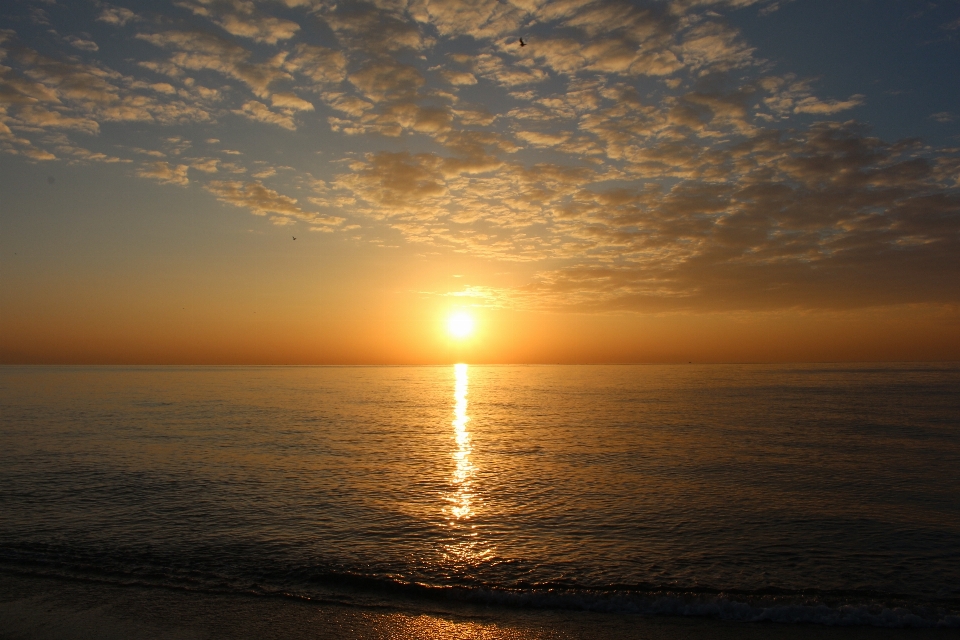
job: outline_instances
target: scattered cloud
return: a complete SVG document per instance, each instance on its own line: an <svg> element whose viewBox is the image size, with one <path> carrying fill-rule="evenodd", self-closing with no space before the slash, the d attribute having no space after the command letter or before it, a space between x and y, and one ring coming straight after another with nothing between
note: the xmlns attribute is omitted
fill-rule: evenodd
<svg viewBox="0 0 960 640"><path fill-rule="evenodd" d="M99 50L99 46L94 41L70 35L66 37L65 40L74 47L82 50L95 52Z"/></svg>
<svg viewBox="0 0 960 640"><path fill-rule="evenodd" d="M239 45L214 35L199 32L168 31L154 34L140 33L137 37L158 47L169 49L175 52L165 64L149 63L143 65L157 72L179 78L186 71L214 71L242 82L259 98L269 98L271 84L283 80L292 80L290 74L280 68L278 64L250 62L251 53Z"/></svg>
<svg viewBox="0 0 960 640"><path fill-rule="evenodd" d="M31 7L29 16L32 23L36 25L50 26L49 14L44 10L38 7Z"/></svg>
<svg viewBox="0 0 960 640"><path fill-rule="evenodd" d="M190 167L199 171L206 173L218 173L218 165L220 161L218 158L199 158L191 161Z"/></svg>
<svg viewBox="0 0 960 640"><path fill-rule="evenodd" d="M301 28L296 22L271 16L258 12L253 2L239 0L181 0L175 4L191 11L196 15L208 18L232 35L251 39L257 42L274 45L281 41L291 39Z"/></svg>
<svg viewBox="0 0 960 640"><path fill-rule="evenodd" d="M960 29L960 18L957 19L943 24L942 23L941 28L945 30L956 30Z"/></svg>
<svg viewBox="0 0 960 640"><path fill-rule="evenodd" d="M813 79L797 79L792 73L782 77L766 77L759 80L758 85L770 95L763 100L764 105L775 115L782 117L792 113L797 114L831 115L863 105L865 101L865 96L861 94L852 95L846 100L825 100L816 96L812 87Z"/></svg>
<svg viewBox="0 0 960 640"><path fill-rule="evenodd" d="M203 187L214 194L220 201L239 207L247 208L256 215L268 216L276 224L288 224L297 219L323 229L333 228L343 223L344 217L325 216L305 211L298 205L297 199L283 195L272 189L265 187L261 182L211 181Z"/></svg>
<svg viewBox="0 0 960 640"><path fill-rule="evenodd" d="M476 77L471 73L463 71L447 70L443 70L441 73L442 77L449 83L456 86L473 85L477 83Z"/></svg>
<svg viewBox="0 0 960 640"><path fill-rule="evenodd" d="M408 50L418 51L426 48L433 41L423 34L418 24L412 21L401 11L388 9L389 3L382 3L383 7L365 3L345 3L341 5L328 5L320 15L333 32L350 47L383 54Z"/></svg>
<svg viewBox="0 0 960 640"><path fill-rule="evenodd" d="M297 200L280 194L273 190L265 187L259 182L215 181L205 184L206 189L217 196L218 200L240 207L245 207L258 215L277 214L294 217L311 218L297 204Z"/></svg>
<svg viewBox="0 0 960 640"><path fill-rule="evenodd" d="M827 98L817 91L818 78L801 78L765 60L725 16L746 6L769 16L787 0L636 0L377 0L342 3L307 0L177 0L173 15L139 15L123 7L98 2L89 19L117 27L109 36L136 38L128 60L112 57L83 32L102 33L104 25L56 27L77 36L44 35L57 46L27 46L10 30L0 31L0 150L33 161L132 163L139 177L196 189L278 224L302 224L319 231L362 228L370 242L401 237L407 242L496 261L530 263L537 276L512 290L477 286L459 293L487 304L602 311L629 310L823 308L894 303L955 301L960 267L960 161L957 150L909 140L886 142L851 118L866 113L867 95ZM944 124L956 122L956 113L942 110L929 118Z"/></svg>
<svg viewBox="0 0 960 640"><path fill-rule="evenodd" d="M292 93L278 92L271 95L271 101L273 106L294 111L313 111L315 107L311 103L298 97Z"/></svg>
<svg viewBox="0 0 960 640"><path fill-rule="evenodd" d="M22 151L22 154L33 160L44 161L55 160L57 159L55 155L45 150L34 148L29 148Z"/></svg>
<svg viewBox="0 0 960 640"><path fill-rule="evenodd" d="M834 100L824 101L812 96L804 98L797 103L794 108L794 113L802 113L822 115L832 115L862 105L865 97L861 94L857 94L844 101L840 101Z"/></svg>
<svg viewBox="0 0 960 640"><path fill-rule="evenodd" d="M292 54L283 64L283 68L290 73L298 73L309 78L319 85L338 83L345 79L347 62L343 52L325 47L300 43L294 47Z"/></svg>
<svg viewBox="0 0 960 640"><path fill-rule="evenodd" d="M272 111L264 104L255 100L251 100L243 104L241 108L234 112L251 120L265 123L274 124L290 130L295 130L296 126L291 116L284 113L280 113Z"/></svg>
<svg viewBox="0 0 960 640"><path fill-rule="evenodd" d="M569 138L569 134L562 133L558 134L543 132L525 131L521 131L515 134L520 139L535 146L546 147L550 147L558 145L565 141Z"/></svg>
<svg viewBox="0 0 960 640"><path fill-rule="evenodd" d="M175 166L163 161L159 161L151 163L145 164L138 170L137 174L141 177L153 179L166 184L174 184L182 186L186 186L189 182L188 175L188 166L183 164Z"/></svg>
<svg viewBox="0 0 960 640"><path fill-rule="evenodd" d="M139 16L129 9L110 5L104 5L99 15L95 20L120 27L125 25L129 22L141 20Z"/></svg>
<svg viewBox="0 0 960 640"><path fill-rule="evenodd" d="M168 124L210 120L210 114L204 106L182 100L177 96L161 96L169 85L143 83L101 66L51 58L26 47L18 46L15 50L14 60L20 68L0 67L0 105L4 105L14 125L30 130L49 128L68 129L93 134L101 132L101 123L138 121Z"/></svg>
<svg viewBox="0 0 960 640"><path fill-rule="evenodd" d="M376 102L387 100L406 99L414 97L418 89L425 84L425 79L415 67L398 62L394 60L387 59L371 61L349 76L349 81L371 101Z"/></svg>
<svg viewBox="0 0 960 640"><path fill-rule="evenodd" d="M83 162L98 162L110 164L119 163L129 163L130 160L100 152L93 151L82 147L76 146L66 143L57 146L57 151L69 157L69 161L73 164Z"/></svg>

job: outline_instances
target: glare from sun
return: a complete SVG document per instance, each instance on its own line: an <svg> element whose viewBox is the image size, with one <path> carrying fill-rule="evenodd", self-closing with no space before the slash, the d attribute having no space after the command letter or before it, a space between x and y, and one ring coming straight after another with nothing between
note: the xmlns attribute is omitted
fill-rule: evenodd
<svg viewBox="0 0 960 640"><path fill-rule="evenodd" d="M448 324L448 330L451 335L458 339L462 339L471 335L474 329L474 322L472 317L466 312L455 312L449 317Z"/></svg>

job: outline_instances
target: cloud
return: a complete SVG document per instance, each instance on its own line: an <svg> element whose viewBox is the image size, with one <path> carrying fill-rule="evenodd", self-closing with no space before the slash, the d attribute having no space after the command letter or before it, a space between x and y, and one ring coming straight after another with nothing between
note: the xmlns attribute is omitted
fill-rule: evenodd
<svg viewBox="0 0 960 640"><path fill-rule="evenodd" d="M364 162L354 164L354 173L339 178L339 184L376 206L383 208L384 213L415 213L422 205L446 197L447 189L440 167L443 160L432 154L420 154L381 152L368 156Z"/></svg>
<svg viewBox="0 0 960 640"><path fill-rule="evenodd" d="M546 147L550 147L558 145L569 139L569 134L555 134L543 132L527 131L516 132L516 136L522 140L535 146Z"/></svg>
<svg viewBox="0 0 960 640"><path fill-rule="evenodd" d="M20 152L24 155L34 160L45 161L53 160L57 159L55 155L45 150L34 148L30 148Z"/></svg>
<svg viewBox="0 0 960 640"><path fill-rule="evenodd" d="M706 22L692 28L685 35L681 46L682 58L685 66L695 71L725 71L754 64L753 53L754 49L743 43L735 30L716 22Z"/></svg>
<svg viewBox="0 0 960 640"><path fill-rule="evenodd" d="M56 60L40 54L30 49L21 49L18 53L18 59L24 67L26 75L54 93L59 100L68 100L83 104L89 108L100 107L120 102L120 89L111 81L119 79L119 75L94 66Z"/></svg>
<svg viewBox="0 0 960 640"><path fill-rule="evenodd" d="M219 201L239 207L248 208L253 214L265 216L273 214L270 220L277 224L288 224L294 219L302 220L313 226L324 228L336 227L343 222L344 218L319 215L315 213L305 212L297 203L297 199L291 198L266 187L261 182L213 181L206 184L204 188L215 195Z"/></svg>
<svg viewBox="0 0 960 640"><path fill-rule="evenodd" d="M939 28L946 30L955 30L960 29L960 18L943 24Z"/></svg>
<svg viewBox="0 0 960 640"><path fill-rule="evenodd" d="M357 72L349 75L349 81L369 99L375 102L386 100L408 99L414 96L419 88L425 84L424 78L416 68L390 59L381 59L364 64Z"/></svg>
<svg viewBox="0 0 960 640"><path fill-rule="evenodd" d="M572 264L541 273L533 284L513 293L523 305L587 310L768 309L801 304L813 308L841 308L907 300L921 303L952 300L949 282L960 273L958 229L960 225L960 162L917 157L916 145L883 143L853 123L820 123L792 134L755 128L745 131L737 144L720 148L663 140L633 155L646 175L656 161L658 174L681 177L670 189L653 182L644 187L604 188L604 176L592 169L543 164L528 168L491 158L487 173L471 178L456 166L461 159L433 154L370 153L334 182L335 190L352 196L355 210L372 217L386 218L412 242L423 242L503 260L562 259Z"/></svg>
<svg viewBox="0 0 960 640"><path fill-rule="evenodd" d="M271 213L301 218L309 218L297 204L297 200L280 194L275 191L265 187L259 182L214 181L205 185L205 189L217 196L218 200L240 207L248 208L257 215L266 215Z"/></svg>
<svg viewBox="0 0 960 640"><path fill-rule="evenodd" d="M501 40L501 49L515 57L523 59L531 56L561 74L570 75L586 70L634 76L641 75L669 75L683 66L677 58L678 47L670 33L676 29L677 19L664 5L609 1L605 2L579 2L543 3L534 13L537 20L556 26L555 35L543 35L527 36L527 47L520 49L514 39Z"/></svg>
<svg viewBox="0 0 960 640"><path fill-rule="evenodd" d="M859 94L851 96L847 101L838 101L834 100L824 101L812 96L804 98L798 102L794 108L794 113L804 113L822 115L832 115L862 105L864 101L865 96Z"/></svg>
<svg viewBox="0 0 960 640"><path fill-rule="evenodd" d="M821 115L832 115L862 105L865 100L865 95L856 94L843 101L833 100L823 100L813 95L812 79L797 80L791 73L783 77L763 77L758 82L758 87L771 95L763 99L764 105L780 118L791 113L799 113Z"/></svg>
<svg viewBox="0 0 960 640"><path fill-rule="evenodd" d="M323 94L324 100L333 108L349 115L355 118L359 118L367 111L373 108L373 104L359 98L341 93L332 93Z"/></svg>
<svg viewBox="0 0 960 640"><path fill-rule="evenodd" d="M691 308L736 309L779 308L796 305L823 308L837 308L903 301L933 302L951 299L946 283L960 271L960 260L950 257L960 244L954 232L960 222L960 194L937 175L935 163L912 157L913 150L866 137L856 126L824 122L793 138L771 137L766 131L750 139L736 155L750 161L751 169L720 184L686 180L667 190L581 190L566 207L563 216L574 221L565 228L581 241L590 244L596 258L610 251L610 262L579 260L579 264L542 274L529 294L547 305L566 305L598 309L662 310Z"/></svg>
<svg viewBox="0 0 960 640"><path fill-rule="evenodd" d="M123 26L128 22L142 20L139 16L129 9L122 7L107 5L102 8L100 15L97 17L97 21L104 22L116 26Z"/></svg>
<svg viewBox="0 0 960 640"><path fill-rule="evenodd" d="M49 14L44 10L38 7L30 7L30 22L36 25L50 25Z"/></svg>
<svg viewBox="0 0 960 640"><path fill-rule="evenodd" d="M171 84L167 83L151 83L145 86L155 91L169 95L173 95L177 93L176 89Z"/></svg>
<svg viewBox="0 0 960 640"><path fill-rule="evenodd" d="M508 38L500 41L501 50L522 60L533 59L560 74L572 75L586 70L628 76L667 76L684 69L702 74L727 71L755 64L753 49L743 42L737 31L708 15L687 15L696 9L697 3L638 3L609 1L544 3L531 14L540 22L556 26L555 35L527 36L527 47L520 49L514 39Z"/></svg>
<svg viewBox="0 0 960 640"><path fill-rule="evenodd" d="M81 147L72 145L68 143L57 145L57 151L63 154L71 157L70 163L85 162L100 162L109 164L118 163L125 163L131 161L116 156L112 156L101 152L97 152Z"/></svg>
<svg viewBox="0 0 960 640"><path fill-rule="evenodd" d="M441 107L423 107L411 101L399 101L381 105L380 110L374 113L366 113L349 120L330 118L329 122L334 130L343 130L351 135L376 132L389 137L397 137L405 131L409 131L436 136L450 130L453 116L449 108ZM344 109L355 103L347 103L340 106ZM362 108L362 104L356 106Z"/></svg>
<svg viewBox="0 0 960 640"><path fill-rule="evenodd" d="M269 88L272 83L282 80L293 80L291 75L276 65L249 62L250 52L240 46L213 35L196 32L168 31L154 34L138 34L136 37L162 48L170 49L175 52L168 61L168 67L154 65L155 70L176 76L181 74L183 70L211 70L240 81L247 85L257 97L268 98L271 92Z"/></svg>
<svg viewBox="0 0 960 640"><path fill-rule="evenodd" d="M529 9L525 9L517 3L494 0L428 0L415 4L412 8L412 15L419 22L432 24L443 36L450 37L467 35L477 39L495 39L511 33L515 33L521 23L530 13Z"/></svg>
<svg viewBox="0 0 960 640"><path fill-rule="evenodd" d="M778 3L747 0L372 0L368 2L182 0L173 14L142 21L128 10L99 3L89 19L117 26L137 24L136 38L159 49L134 47L114 71L102 50L51 58L37 51L63 50L61 37L42 31L53 46L25 47L11 31L0 31L0 145L5 153L73 162L120 162L133 157L138 176L185 186L191 177L220 200L284 224L305 223L318 230L344 229L345 219L365 218L364 237L378 243L390 238L496 261L537 263L535 277L525 285L488 294L505 304L590 311L631 310L819 308L957 299L960 162L955 151L909 141L885 142L856 122L830 122L867 101L862 94L832 100L818 95L815 80L773 71L725 15L744 7L772 11ZM274 165L279 152L312 159L288 172ZM309 127L310 136L289 136L262 124L292 131L304 124L329 125L329 131ZM168 26L197 23L199 15L209 31ZM223 140L228 149L204 147L201 140ZM930 119L948 123L955 114L939 112ZM258 133L249 139L236 131L253 127ZM186 136L184 123L204 123Z"/></svg>
<svg viewBox="0 0 960 640"><path fill-rule="evenodd" d="M246 37L262 43L275 44L281 40L286 40L294 36L300 27L297 23L270 17L265 17L256 18L252 16L228 15L218 22L226 31L234 35Z"/></svg>
<svg viewBox="0 0 960 640"><path fill-rule="evenodd" d="M54 103L60 103L57 92L40 82L30 80L17 73L10 67L0 66L0 103L11 105L34 104L39 102Z"/></svg>
<svg viewBox="0 0 960 640"><path fill-rule="evenodd" d="M198 158L191 161L190 167L206 173L217 173L220 160L216 158Z"/></svg>
<svg viewBox="0 0 960 640"><path fill-rule="evenodd" d="M275 45L280 41L292 38L300 30L300 25L295 22L263 14L257 11L253 2L242 0L181 0L177 5L187 9L198 15L209 18L230 34L251 39L257 42Z"/></svg>
<svg viewBox="0 0 960 640"><path fill-rule="evenodd" d="M486 127L496 122L497 116L484 108L465 107L451 109L451 113L465 126L481 126Z"/></svg>
<svg viewBox="0 0 960 640"><path fill-rule="evenodd" d="M17 111L15 120L18 125L27 129L38 128L51 128L72 129L92 134L99 133L99 125L94 119L65 115L59 111L46 109L40 106L30 105L25 105Z"/></svg>
<svg viewBox="0 0 960 640"><path fill-rule="evenodd" d="M449 83L456 86L473 85L477 83L476 77L471 73L462 71L448 70L444 70L440 72L442 77Z"/></svg>
<svg viewBox="0 0 960 640"><path fill-rule="evenodd" d="M131 147L131 150L139 154L162 158L168 155L158 150L152 150L144 149L136 147Z"/></svg>
<svg viewBox="0 0 960 640"><path fill-rule="evenodd" d="M480 76L504 86L511 87L541 82L547 79L547 73L540 69L520 64L508 64L501 57L490 54L481 54L470 58L465 56L456 58L470 66Z"/></svg>
<svg viewBox="0 0 960 640"><path fill-rule="evenodd" d="M379 7L363 2L354 2L335 5L327 5L320 15L339 38L351 48L374 53L389 53L404 50L421 50L427 47L432 41L423 34L416 23L404 16L402 12L392 11L385 7Z"/></svg>
<svg viewBox="0 0 960 640"><path fill-rule="evenodd" d="M204 107L178 100L158 99L155 92L166 93L163 86L139 82L102 66L52 59L26 47L17 47L15 58L20 67L19 72L10 67L0 67L0 103L12 108L12 119L20 126L27 128L64 128L98 134L101 122L145 121L169 124L190 121L205 121L211 117ZM152 95L146 95L138 90L149 90Z"/></svg>
<svg viewBox="0 0 960 640"><path fill-rule="evenodd" d="M324 47L300 43L294 48L293 55L284 62L283 67L286 71L293 73L297 72L311 79L318 84L328 84L341 82L346 77L346 57L342 52Z"/></svg>
<svg viewBox="0 0 960 640"><path fill-rule="evenodd" d="M251 100L243 104L241 109L233 111L251 120L265 123L274 124L290 130L295 130L296 126L291 116L285 114L272 111L264 104L255 100Z"/></svg>
<svg viewBox="0 0 960 640"><path fill-rule="evenodd" d="M99 50L99 46L95 42L75 36L68 36L64 39L74 47L86 51L95 52Z"/></svg>
<svg viewBox="0 0 960 640"><path fill-rule="evenodd" d="M780 4L787 4L793 0L782 0L780 1L774 1L761 8L758 12L760 16L766 16L771 14L779 10L782 5Z"/></svg>
<svg viewBox="0 0 960 640"><path fill-rule="evenodd" d="M292 93L279 92L281 93L274 93L271 97L272 106L295 111L313 111L315 106Z"/></svg>
<svg viewBox="0 0 960 640"><path fill-rule="evenodd" d="M182 186L186 186L189 182L187 174L189 166L182 164L174 166L162 161L144 164L136 173L141 177L153 179L165 184L176 184Z"/></svg>

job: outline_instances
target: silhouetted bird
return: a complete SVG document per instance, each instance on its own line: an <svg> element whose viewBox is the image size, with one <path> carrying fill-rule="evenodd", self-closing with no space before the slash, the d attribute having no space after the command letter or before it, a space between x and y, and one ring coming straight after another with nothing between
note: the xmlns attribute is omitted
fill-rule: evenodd
<svg viewBox="0 0 960 640"><path fill-rule="evenodd" d="M298 238L295 237L292 237L294 241Z"/></svg>
<svg viewBox="0 0 960 640"><path fill-rule="evenodd" d="M519 37L519 43L521 47L526 46L526 44L521 37L520 39Z"/></svg>

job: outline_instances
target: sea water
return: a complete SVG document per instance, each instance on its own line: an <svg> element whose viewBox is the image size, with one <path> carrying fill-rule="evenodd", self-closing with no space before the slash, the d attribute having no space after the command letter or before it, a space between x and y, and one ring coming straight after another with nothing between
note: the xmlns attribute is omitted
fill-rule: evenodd
<svg viewBox="0 0 960 640"><path fill-rule="evenodd" d="M950 364L847 365L300 367L0 367L0 573L76 577L118 584L144 584L207 592L277 595L359 604L438 602L749 620L902 627L960 627L960 365Z"/></svg>

